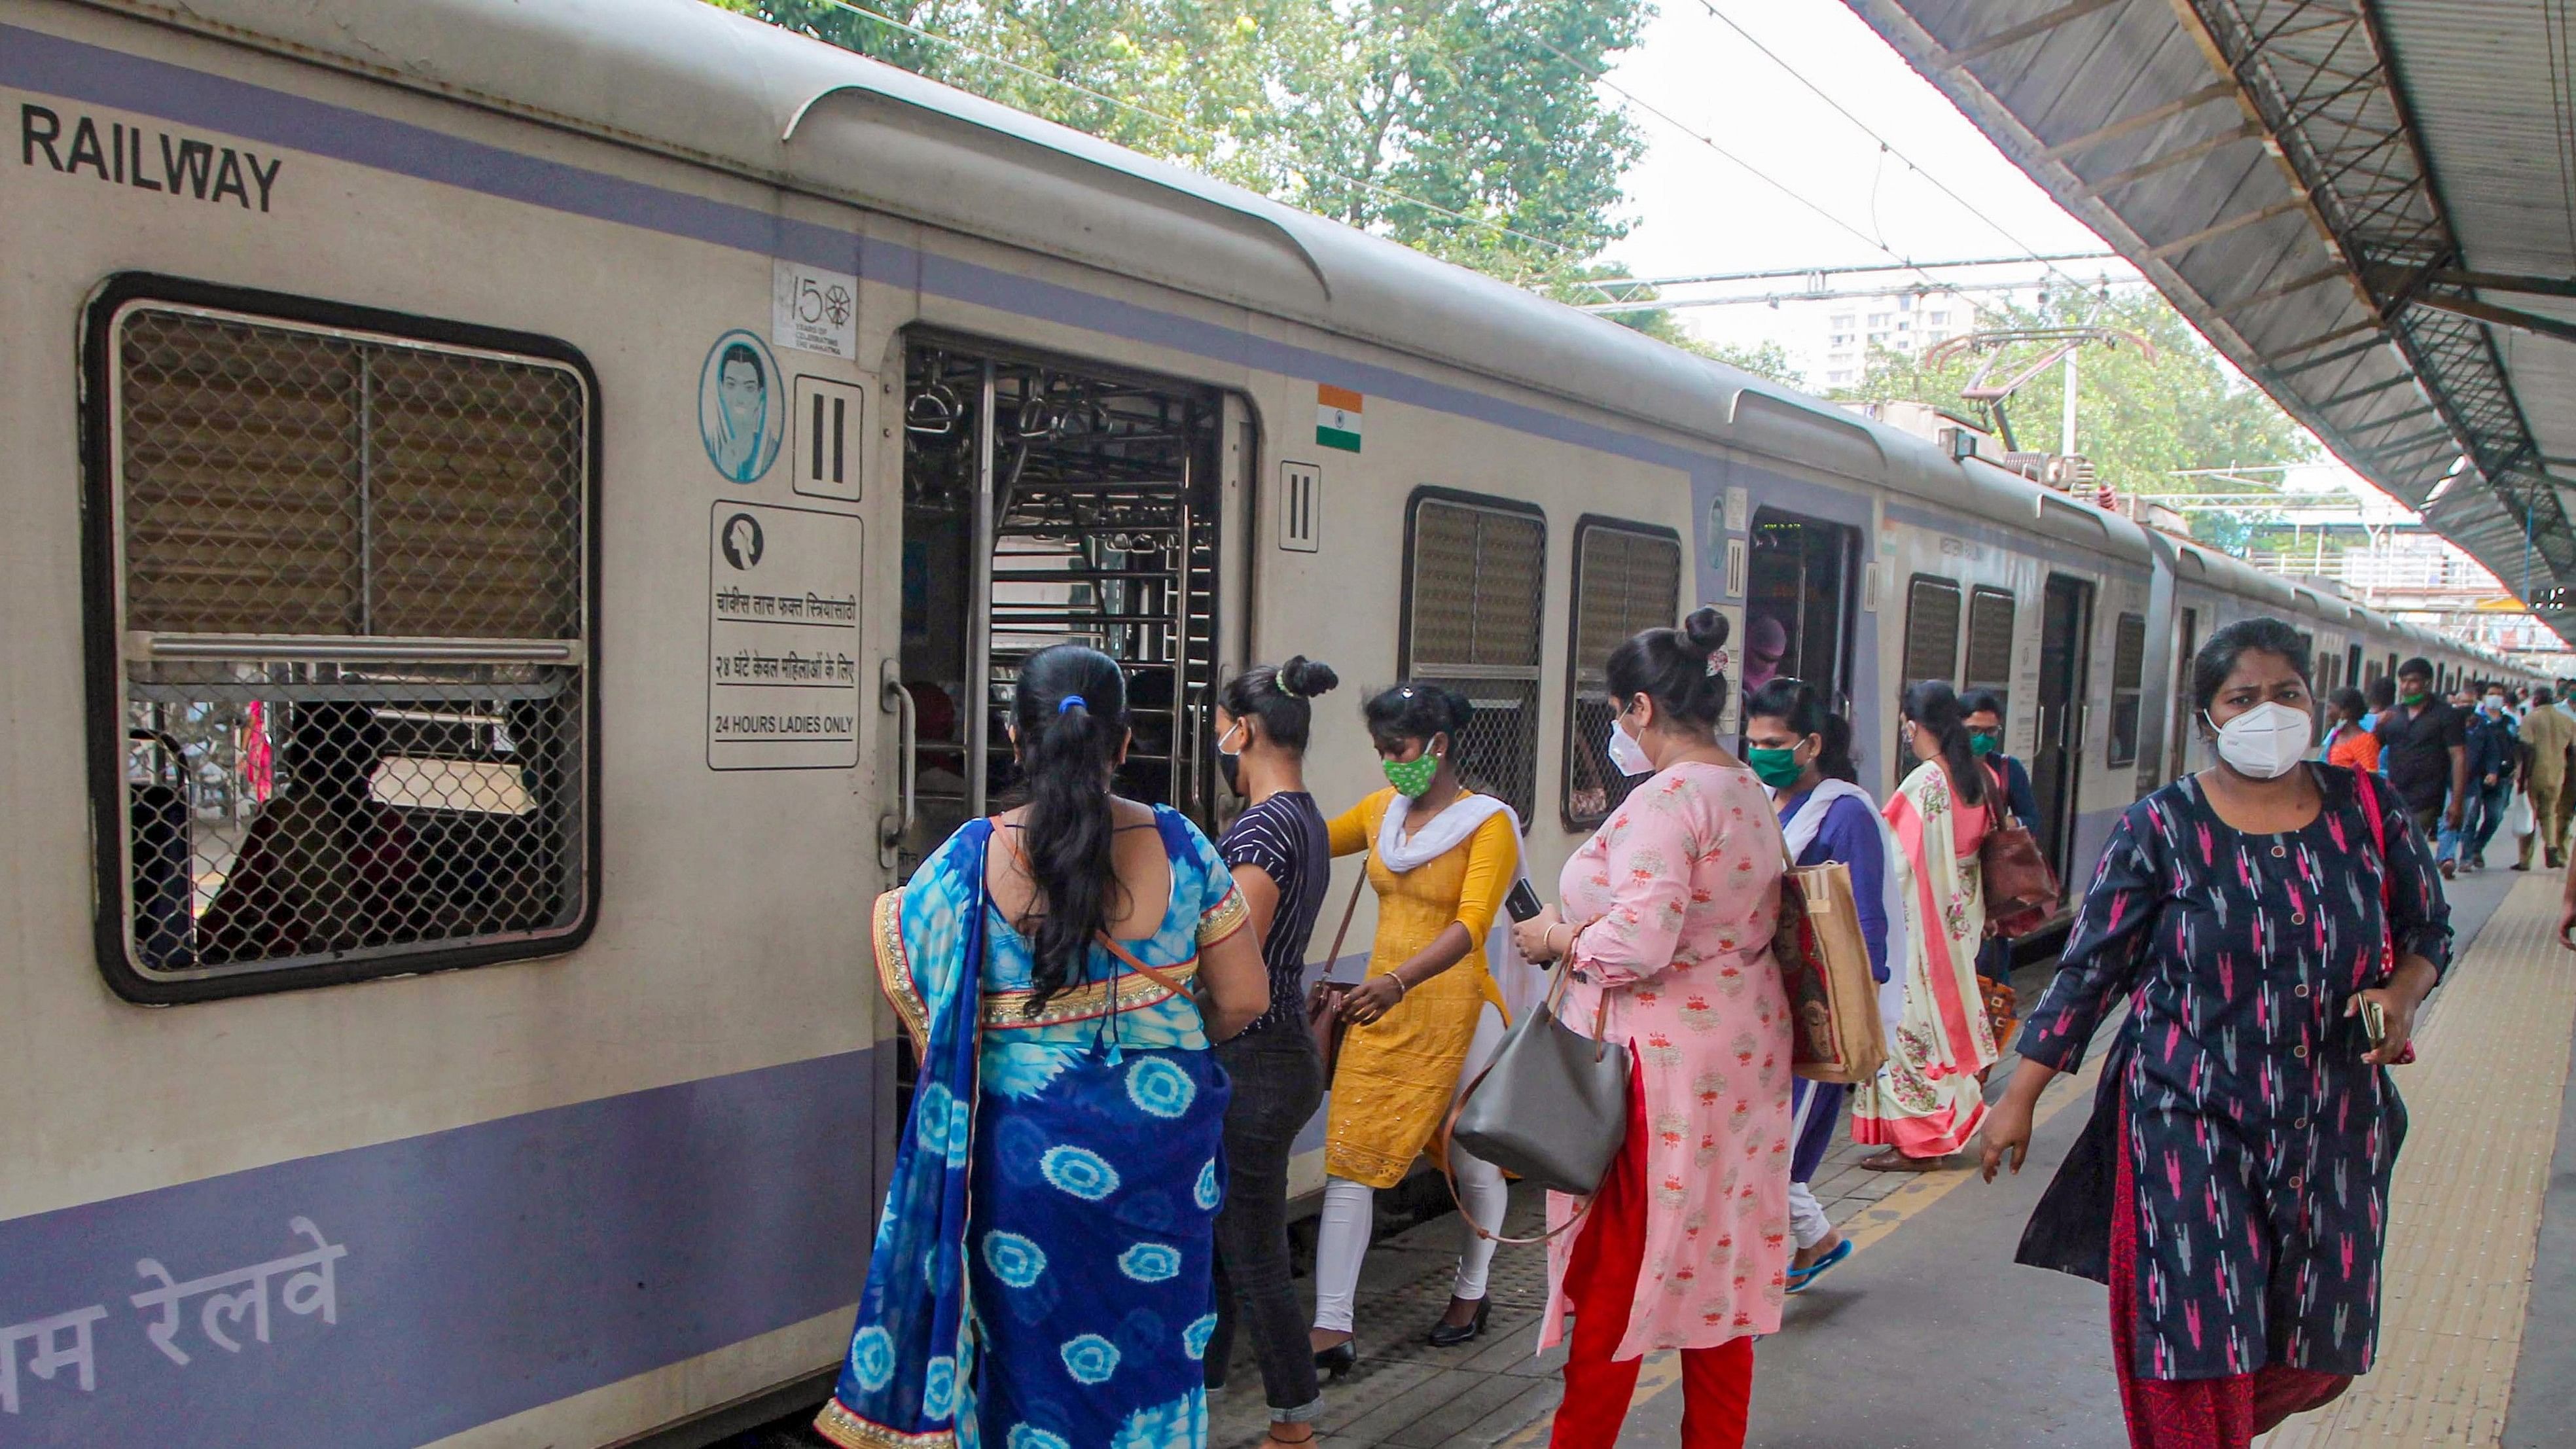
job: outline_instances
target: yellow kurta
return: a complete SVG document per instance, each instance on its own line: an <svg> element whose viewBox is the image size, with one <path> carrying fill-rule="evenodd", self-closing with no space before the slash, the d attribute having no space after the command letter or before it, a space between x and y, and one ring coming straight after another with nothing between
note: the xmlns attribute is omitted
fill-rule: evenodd
<svg viewBox="0 0 2576 1449"><path fill-rule="evenodd" d="M1454 922L1464 925L1473 944L1465 957L1440 975L1410 988L1396 1007L1375 1023L1349 1025L1331 1086L1325 1163L1330 1174L1380 1189L1399 1183L1438 1128L1452 1100L1485 1001L1504 1007L1483 949L1500 903L1515 876L1519 850L1508 814L1496 813L1463 843L1411 872L1397 874L1382 864L1373 847L1388 808L1402 803L1391 788L1372 793L1329 824L1331 852L1336 857L1368 850L1367 873L1379 901L1379 916L1366 976L1375 977L1402 965Z"/></svg>

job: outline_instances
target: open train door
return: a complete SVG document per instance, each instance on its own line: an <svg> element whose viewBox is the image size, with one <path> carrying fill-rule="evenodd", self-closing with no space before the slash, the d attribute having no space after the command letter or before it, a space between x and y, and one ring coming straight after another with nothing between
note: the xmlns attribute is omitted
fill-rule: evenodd
<svg viewBox="0 0 2576 1449"><path fill-rule="evenodd" d="M2037 743L2030 766L2041 819L2040 844L2062 880L2069 878L2083 751L2091 631L2095 585L2060 573L2048 576L2044 593L2037 709Z"/></svg>

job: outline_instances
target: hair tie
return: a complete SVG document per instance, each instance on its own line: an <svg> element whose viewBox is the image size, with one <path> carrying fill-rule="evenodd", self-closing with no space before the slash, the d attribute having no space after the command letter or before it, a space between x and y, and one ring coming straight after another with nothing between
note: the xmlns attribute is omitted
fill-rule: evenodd
<svg viewBox="0 0 2576 1449"><path fill-rule="evenodd" d="M1717 654L1713 652L1706 657L1704 675L1708 677L1714 677L1720 674L1720 662Z"/></svg>
<svg viewBox="0 0 2576 1449"><path fill-rule="evenodd" d="M1082 695L1076 693L1063 696L1058 705L1059 716L1079 706L1087 708L1087 702Z"/></svg>
<svg viewBox="0 0 2576 1449"><path fill-rule="evenodd" d="M1294 699L1303 697L1293 688L1284 670L1274 671L1273 682L1275 688L1283 697Z"/></svg>

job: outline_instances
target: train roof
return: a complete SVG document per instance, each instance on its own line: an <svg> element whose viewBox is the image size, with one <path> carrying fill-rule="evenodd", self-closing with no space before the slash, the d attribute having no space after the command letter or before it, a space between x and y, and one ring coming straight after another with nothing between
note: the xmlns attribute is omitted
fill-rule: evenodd
<svg viewBox="0 0 2576 1449"><path fill-rule="evenodd" d="M1731 448L1812 465L2144 565L2151 550L2148 530L1979 460L1954 461L1927 440L1390 241L839 48L696 0L346 0L326 7L261 0L85 0L91 7L138 16L898 216L1142 278ZM2193 545L2179 545L2229 590L2323 613L2344 603ZM2381 627L2422 634L2372 614Z"/></svg>

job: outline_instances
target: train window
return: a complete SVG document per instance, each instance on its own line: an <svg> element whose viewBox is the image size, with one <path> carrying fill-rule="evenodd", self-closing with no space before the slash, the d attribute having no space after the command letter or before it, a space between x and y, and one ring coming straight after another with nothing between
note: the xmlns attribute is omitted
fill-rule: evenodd
<svg viewBox="0 0 2576 1449"><path fill-rule="evenodd" d="M2344 682L2347 686L2358 687L2364 684L2363 646L2355 642L2347 648L2343 671Z"/></svg>
<svg viewBox="0 0 2576 1449"><path fill-rule="evenodd" d="M1574 546L1562 817L1569 829L1587 829L1599 823L1623 800L1632 782L1609 765L1605 745L1615 711L1607 701L1604 668L1608 656L1624 639L1645 628L1673 626L1680 613L1681 545L1674 531L1586 518L1577 523Z"/></svg>
<svg viewBox="0 0 2576 1449"><path fill-rule="evenodd" d="M2135 762L2138 745L2146 639L2146 620L2142 614L2124 613L2117 616L2115 628L2108 763L2113 766L2129 765Z"/></svg>
<svg viewBox="0 0 2576 1449"><path fill-rule="evenodd" d="M2018 600L2010 591L1980 586L1972 591L1968 611L1968 637L1962 683L1964 690L1990 690L2009 707L2014 618Z"/></svg>
<svg viewBox="0 0 2576 1449"><path fill-rule="evenodd" d="M1750 531L1750 556L1745 583L1745 635L1736 653L1743 662L1738 683L1747 694L1781 675L1804 680L1818 687L1830 701L1847 688L1845 637L1851 561L1858 553L1858 529L1765 507L1755 512Z"/></svg>
<svg viewBox="0 0 2576 1449"><path fill-rule="evenodd" d="M1917 574L1910 582L1903 668L1903 686L1929 679L1955 682L1953 671L1957 659L1962 605L1961 587L1954 581Z"/></svg>
<svg viewBox="0 0 2576 1449"><path fill-rule="evenodd" d="M589 644L595 612L588 547L596 450L594 388L580 357L554 343L373 317L306 321L303 303L171 295L113 286L92 312L90 364L106 399L93 442L107 469L91 481L109 569L91 582L98 648L115 651L96 713L104 747L125 757L101 809L100 958L120 992L172 1001L482 963L567 949L592 919L596 830Z"/></svg>
<svg viewBox="0 0 2576 1449"><path fill-rule="evenodd" d="M1468 696L1476 714L1458 744L1460 770L1469 782L1509 802L1527 825L1535 806L1541 636L1546 544L1544 518L1535 507L1425 488L1415 493L1409 518L1405 618L1399 663L1403 676L1438 680Z"/></svg>

